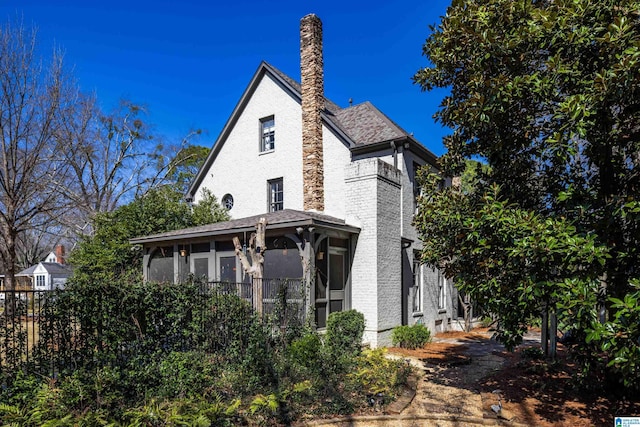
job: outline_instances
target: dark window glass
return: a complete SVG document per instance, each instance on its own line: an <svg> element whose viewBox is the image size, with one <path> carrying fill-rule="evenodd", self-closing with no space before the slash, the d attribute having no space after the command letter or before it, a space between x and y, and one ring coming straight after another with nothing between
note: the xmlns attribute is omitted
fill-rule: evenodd
<svg viewBox="0 0 640 427"><path fill-rule="evenodd" d="M283 210L283 178L268 181L269 212L273 212Z"/></svg>
<svg viewBox="0 0 640 427"><path fill-rule="evenodd" d="M231 256L229 257L220 257L220 281L225 282L230 282L235 283L237 279L236 278L236 256Z"/></svg>
<svg viewBox="0 0 640 427"><path fill-rule="evenodd" d="M220 252L225 251L234 251L235 247L232 241L216 241L215 244L216 251ZM240 238L242 242L242 237L240 237Z"/></svg>
<svg viewBox="0 0 640 427"><path fill-rule="evenodd" d="M315 319L316 327L319 328L325 328L326 326L326 303L322 303L324 304L316 304L315 315Z"/></svg>
<svg viewBox="0 0 640 427"><path fill-rule="evenodd" d="M267 250L264 254L264 277L269 278L301 278L303 275L301 260L296 244L291 240L285 237L267 238Z"/></svg>
<svg viewBox="0 0 640 427"><path fill-rule="evenodd" d="M221 203L224 208L228 210L230 210L233 208L234 200L232 195L230 194L225 194L221 200Z"/></svg>
<svg viewBox="0 0 640 427"><path fill-rule="evenodd" d="M261 152L270 151L275 149L275 121L274 116L266 118L260 120L261 128Z"/></svg>
<svg viewBox="0 0 640 427"><path fill-rule="evenodd" d="M346 257L342 254L330 254L330 290L344 290L345 284L345 259Z"/></svg>
<svg viewBox="0 0 640 427"><path fill-rule="evenodd" d="M192 253L208 253L210 250L210 245L209 241L204 243L196 243L192 244Z"/></svg>

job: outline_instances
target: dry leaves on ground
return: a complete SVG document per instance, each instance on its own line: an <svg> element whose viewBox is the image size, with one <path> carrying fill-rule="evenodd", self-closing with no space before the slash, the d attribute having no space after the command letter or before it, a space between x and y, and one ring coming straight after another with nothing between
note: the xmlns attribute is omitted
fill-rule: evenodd
<svg viewBox="0 0 640 427"><path fill-rule="evenodd" d="M543 427L558 426L611 426L615 416L640 416L640 397L632 400L592 392L576 387L573 378L577 368L568 356L566 349L560 346L557 361L533 360L522 355L522 348L511 354L498 346L487 346L492 356L499 356L502 360L498 369L491 365L482 373L483 366L476 365L478 357L473 355L472 347L488 343L489 337L484 330L469 333L451 332L437 335L437 341L429 343L422 349L411 350L394 348L389 348L389 352L421 360L428 371L426 380L460 389L460 396L475 396L479 393L482 399L482 413L485 418L497 418L491 406L501 402L503 416L516 422ZM442 339L455 340L455 343L438 341Z"/></svg>

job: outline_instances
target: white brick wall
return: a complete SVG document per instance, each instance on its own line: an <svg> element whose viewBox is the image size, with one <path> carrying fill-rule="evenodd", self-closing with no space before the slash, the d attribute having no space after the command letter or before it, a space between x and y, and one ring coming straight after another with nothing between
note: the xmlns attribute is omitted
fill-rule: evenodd
<svg viewBox="0 0 640 427"><path fill-rule="evenodd" d="M201 195L201 188L210 188L219 201L227 192L233 195L234 205L230 213L235 219L263 213L267 210L267 180L282 177L284 186L284 208L302 209L301 138L301 112L299 104L276 84L269 76L264 76L226 140L217 143L225 143L216 158L212 168L202 182L196 194L196 203ZM275 151L260 154L260 119L271 115L275 116Z"/></svg>
<svg viewBox="0 0 640 427"><path fill-rule="evenodd" d="M196 194L196 202L200 199L202 188L210 188L219 201L227 193L233 194L234 206L230 213L233 218L240 218L264 213L267 209L267 180L283 177L284 190L284 208L303 210L302 189L301 110L300 104L279 87L269 76L265 75L257 87L227 139L218 143L225 143L216 158L213 167L203 180ZM325 214L344 218L345 195L344 168L350 161L350 154L348 148L324 126L323 131L323 149L325 160ZM260 119L271 115L275 116L275 151L260 154Z"/></svg>
<svg viewBox="0 0 640 427"><path fill-rule="evenodd" d="M353 260L351 283L352 307L364 314L366 322L364 340L375 347L390 344L390 330L401 323L401 294L400 290L401 274L401 261L399 223L400 174L398 170L381 160L374 158L356 161L347 166L345 173L348 203L346 212L348 221L356 223L361 227Z"/></svg>
<svg viewBox="0 0 640 427"><path fill-rule="evenodd" d="M362 227L356 246L351 274L351 307L364 313L366 321L365 340L375 346L390 344L390 329L402 323L402 236L414 241L407 251L410 257L414 250L422 247L412 223L414 210L413 199L413 154L400 149L395 160L391 149L380 153L363 155L352 160L350 151L328 128L323 127L324 178L325 192L325 214L345 219L348 224ZM303 210L302 184L301 105L266 74L256 88L219 152L211 169L202 181L200 188L210 188L219 200L228 192L234 196L234 206L230 213L233 218L240 218L264 213L267 209L267 180L282 177L284 184L284 208ZM453 312L452 290L448 289L448 303L446 313L437 310L437 277L425 270L423 294L423 321L432 331L439 320L446 328ZM275 151L260 154L260 118L275 116ZM412 316L410 302L405 294L408 324L421 319ZM411 281L411 269L405 272L405 282ZM201 193L198 188L196 203ZM399 168L393 168L394 160Z"/></svg>

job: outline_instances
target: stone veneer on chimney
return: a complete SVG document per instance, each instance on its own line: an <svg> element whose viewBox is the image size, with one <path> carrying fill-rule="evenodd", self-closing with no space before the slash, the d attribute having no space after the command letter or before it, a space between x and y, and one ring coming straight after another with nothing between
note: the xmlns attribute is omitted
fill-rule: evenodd
<svg viewBox="0 0 640 427"><path fill-rule="evenodd" d="M325 107L323 76L322 36L322 21L314 14L309 14L301 19L300 28L301 80L302 116L303 194L303 206L304 210L324 211L323 147L321 113Z"/></svg>

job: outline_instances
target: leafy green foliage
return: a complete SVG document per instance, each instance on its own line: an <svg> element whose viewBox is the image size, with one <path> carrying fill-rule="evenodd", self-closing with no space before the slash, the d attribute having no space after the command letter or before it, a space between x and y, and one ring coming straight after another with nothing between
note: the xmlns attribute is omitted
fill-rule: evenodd
<svg viewBox="0 0 640 427"><path fill-rule="evenodd" d="M222 221L230 219L227 213L217 202L216 198L209 192L205 193L201 202L191 208L183 201L183 195L170 186L166 186L151 190L143 196L136 197L131 203L121 206L112 212L98 214L93 221L94 234L83 238L76 249L72 252L69 261L74 267L75 274L84 276L86 280L117 275L128 275L139 276L141 272L140 266L142 255L140 248L129 243L129 239L137 237Z"/></svg>
<svg viewBox="0 0 640 427"><path fill-rule="evenodd" d="M209 154L210 148L202 146L189 144L183 147L175 156L168 165L168 177L176 191L183 195L187 193L188 187ZM200 131L196 131L195 134L200 134Z"/></svg>
<svg viewBox="0 0 640 427"><path fill-rule="evenodd" d="M381 395L388 400L397 392L398 388L406 383L408 378L411 373L411 368L402 360L395 360L385 357L386 349L382 348L365 350L359 358L357 368L353 373L349 374L365 391L369 395Z"/></svg>
<svg viewBox="0 0 640 427"><path fill-rule="evenodd" d="M517 344L529 318L537 315L544 306L556 312L565 324L575 330L584 367L595 375L602 368L601 353L615 361L618 350L622 356L607 369L617 369L627 362L632 371L633 363L624 354L633 355L639 345L631 340L599 340L605 328L622 333L626 319L634 317L621 302L634 297L634 282L640 269L640 219L638 207L638 154L640 144L640 22L637 18L638 1L548 1L508 0L472 1L454 0L424 45L423 52L431 64L416 73L413 80L425 90L439 87L451 89L434 118L454 131L444 141L448 151L440 160L444 176L461 175L469 158L481 160L488 168L477 172L475 184L461 191L439 190L430 182L416 220L425 243L424 260L445 269L449 277L455 277L460 290L469 294L498 319L499 337L510 347ZM600 306L606 308L606 327L597 326Z"/></svg>
<svg viewBox="0 0 640 427"><path fill-rule="evenodd" d="M403 348L414 349L421 348L431 340L431 332L427 327L421 324L415 324L413 325L403 325L394 328L392 332L392 341L393 345Z"/></svg>
<svg viewBox="0 0 640 427"><path fill-rule="evenodd" d="M562 309L568 312L574 311L582 290L593 288L608 256L607 248L597 243L595 235L583 236L565 219L546 218L501 199L500 189L494 186L491 193L463 195L454 188L439 190L435 188L437 176L424 178L428 196L422 197L416 221L419 233L424 239L423 260L442 269L446 275L455 278L458 289L468 294L488 311L499 316L497 337L510 349L519 344L531 318L538 316L545 306L555 311Z"/></svg>
<svg viewBox="0 0 640 427"><path fill-rule="evenodd" d="M364 331L365 323L364 315L356 310L350 310L341 312L334 312L329 315L327 322L327 330L325 338L325 344L330 355L335 359L337 363L347 363L360 354L361 350L362 336Z"/></svg>
<svg viewBox="0 0 640 427"><path fill-rule="evenodd" d="M595 344L608 355L607 364L609 370L608 381L613 381L615 386L623 385L625 387L639 391L638 379L640 375L640 282L634 279L633 284L635 291L626 295L623 299L611 298L612 307L615 311L615 317L603 323L594 322L592 328L587 331L586 342Z"/></svg>
<svg viewBox="0 0 640 427"><path fill-rule="evenodd" d="M257 317L246 301L232 295L225 295L197 282L178 284L142 283L123 278L84 282L79 276L72 279L65 290L48 294L40 320L40 339L28 368L38 374L26 375L19 365L13 372L6 372L0 395L0 424L16 423L23 426L57 425L190 425L287 424L307 413L336 414L367 406L367 392L382 387L390 390L384 399L390 399L404 375L402 365L389 364L386 359L359 355L364 319L361 313L351 312L331 317L331 332L323 343L316 331L291 324L291 333L282 333L280 316ZM378 373L385 373L384 377L375 380ZM55 379L46 378L54 371Z"/></svg>

